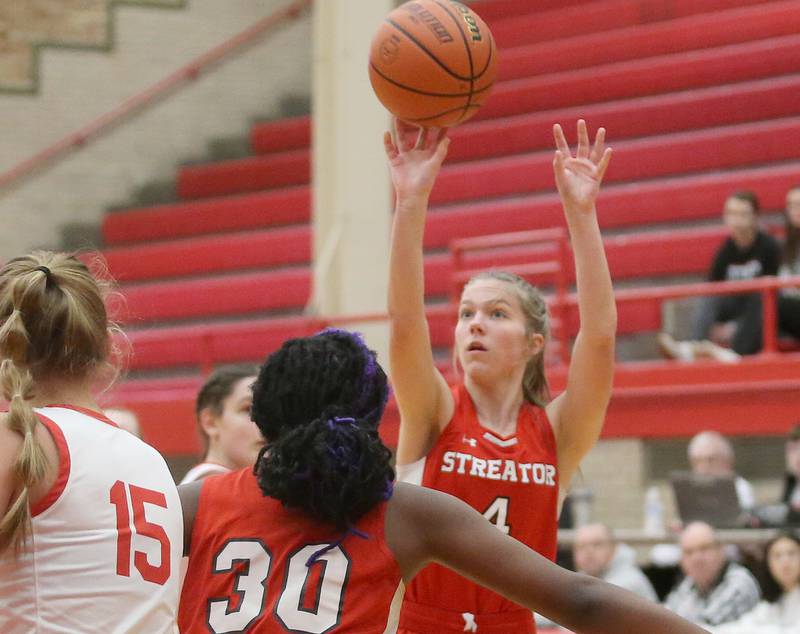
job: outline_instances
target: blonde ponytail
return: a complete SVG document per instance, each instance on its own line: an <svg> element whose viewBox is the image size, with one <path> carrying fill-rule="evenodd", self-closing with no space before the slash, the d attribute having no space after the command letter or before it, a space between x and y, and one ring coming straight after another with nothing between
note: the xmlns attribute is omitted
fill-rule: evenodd
<svg viewBox="0 0 800 634"><path fill-rule="evenodd" d="M15 461L13 471L17 481L20 493L0 521L0 553L13 546L16 550L23 544L28 532L31 518L30 509L30 492L45 476L47 469L47 458L36 436L37 418L31 404L33 396L33 382L30 373L27 369L20 370L12 359L6 358L0 364L0 388L4 397L9 403L9 409L6 419L8 427L22 437L23 443ZM0 330L0 349L8 341Z"/></svg>
<svg viewBox="0 0 800 634"><path fill-rule="evenodd" d="M110 284L100 283L83 262L73 255L43 251L8 260L0 270L0 390L10 405L4 424L22 438L22 445L13 466L18 496L0 521L0 552L12 546L18 550L24 543L31 523L30 502L31 492L44 478L48 469L46 454L37 440L38 419L33 409L34 387L53 379L91 382L98 370L106 368L111 344L109 332L111 327L104 302L104 292Z"/></svg>

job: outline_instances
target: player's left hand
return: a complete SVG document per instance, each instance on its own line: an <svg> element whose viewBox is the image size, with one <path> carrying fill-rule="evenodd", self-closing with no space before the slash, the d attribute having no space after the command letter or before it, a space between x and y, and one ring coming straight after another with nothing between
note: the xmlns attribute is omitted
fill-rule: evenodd
<svg viewBox="0 0 800 634"><path fill-rule="evenodd" d="M574 210L585 213L593 211L602 180L611 158L612 150L605 147L605 128L599 128L596 135L594 146L591 151L586 122L582 119L577 122L578 140L577 154L573 157L560 124L555 124L553 128L556 150L553 162L556 184L566 211Z"/></svg>
<svg viewBox="0 0 800 634"><path fill-rule="evenodd" d="M399 200L420 198L426 200L434 185L442 163L446 155L449 142L446 128L422 128L394 118L393 133L385 132L384 143L389 164L392 182Z"/></svg>

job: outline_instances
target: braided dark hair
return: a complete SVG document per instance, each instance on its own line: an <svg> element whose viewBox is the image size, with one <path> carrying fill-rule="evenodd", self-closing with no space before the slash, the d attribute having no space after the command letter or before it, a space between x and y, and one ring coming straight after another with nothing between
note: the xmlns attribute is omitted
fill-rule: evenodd
<svg viewBox="0 0 800 634"><path fill-rule="evenodd" d="M263 364L253 388L252 418L267 440L254 469L263 494L279 500L287 507L301 509L312 517L334 525L339 530L346 530L378 503L391 495L394 472L390 465L391 454L379 438L378 427L388 396L387 379L372 350L368 349L359 335L341 330L327 330L315 336L288 340Z"/></svg>

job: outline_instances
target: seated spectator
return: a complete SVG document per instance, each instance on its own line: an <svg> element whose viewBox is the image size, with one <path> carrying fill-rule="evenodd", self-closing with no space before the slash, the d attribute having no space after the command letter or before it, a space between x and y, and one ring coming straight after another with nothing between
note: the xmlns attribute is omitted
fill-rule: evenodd
<svg viewBox="0 0 800 634"><path fill-rule="evenodd" d="M779 276L787 277L800 275L800 185L796 185L787 193L785 214L785 241L783 246ZM779 291L778 298L778 306L779 330L800 340L800 288L786 288Z"/></svg>
<svg viewBox="0 0 800 634"><path fill-rule="evenodd" d="M733 622L722 626L716 631L720 634L795 634L800 631L800 538L791 534L782 534L768 542L765 549L765 572L762 586L764 599L752 610Z"/></svg>
<svg viewBox="0 0 800 634"><path fill-rule="evenodd" d="M787 523L791 525L800 525L800 422L792 428L787 439L785 452L786 458L786 473L781 501L788 507Z"/></svg>
<svg viewBox="0 0 800 634"><path fill-rule="evenodd" d="M618 543L611 529L604 524L597 523L586 525L576 530L573 554L577 571L603 580L626 589L652 601L657 601L657 596L650 582L636 564L634 550L627 545Z"/></svg>
<svg viewBox="0 0 800 634"><path fill-rule="evenodd" d="M142 435L141 429L137 415L132 411L126 408L117 407L115 408L108 408L104 410L105 415L120 428L125 430L137 437L141 439Z"/></svg>
<svg viewBox="0 0 800 634"><path fill-rule="evenodd" d="M184 477L181 484L199 480L213 474L253 466L264 441L257 427L250 419L250 411L252 403L251 385L257 377L257 369L247 366L224 366L212 372L198 393L195 407L198 427L205 449L202 462L191 469Z"/></svg>
<svg viewBox="0 0 800 634"><path fill-rule="evenodd" d="M755 504L755 496L751 484L745 479L734 472L735 456L732 445L723 435L715 431L704 431L697 434L691 439L687 450L688 458L692 472L699 475L718 476L735 476L735 485L740 505L744 511L751 511Z"/></svg>
<svg viewBox="0 0 800 634"><path fill-rule="evenodd" d="M692 324L692 341L676 341L666 333L659 334L659 345L666 356L687 361L703 356L709 356L724 361L735 361L737 356L757 353L762 348L762 309L760 296L757 292L737 295L703 297L699 302ZM731 194L725 203L722 217L730 235L718 249L709 272L709 281L742 280L777 274L780 260L780 249L776 240L758 227L759 202L755 194L746 190ZM716 344L731 345L733 353Z"/></svg>
<svg viewBox="0 0 800 634"><path fill-rule="evenodd" d="M727 560L724 547L718 541L713 528L703 522L695 522L688 525L683 531L680 538L681 556L681 568L685 577L668 596L665 603L666 607L681 616L698 624L715 626L734 621L755 607L760 597L759 587L754 577L746 568Z"/></svg>

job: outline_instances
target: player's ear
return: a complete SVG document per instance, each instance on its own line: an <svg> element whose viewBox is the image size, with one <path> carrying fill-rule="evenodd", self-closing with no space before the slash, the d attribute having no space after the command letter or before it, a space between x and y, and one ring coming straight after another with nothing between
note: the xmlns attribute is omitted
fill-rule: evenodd
<svg viewBox="0 0 800 634"><path fill-rule="evenodd" d="M542 351L545 345L545 338L542 334L538 333L533 333L528 336L529 351L532 357Z"/></svg>
<svg viewBox="0 0 800 634"><path fill-rule="evenodd" d="M199 412L198 419L199 425L202 430L207 436L211 440L215 439L219 434L218 424L219 420L214 414L211 407L206 407Z"/></svg>

